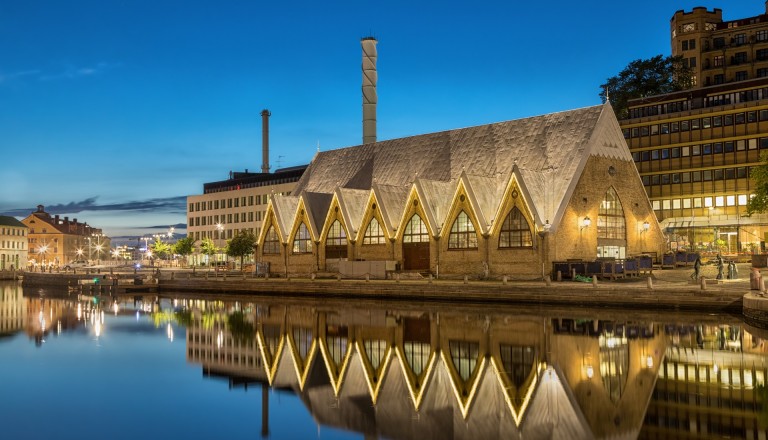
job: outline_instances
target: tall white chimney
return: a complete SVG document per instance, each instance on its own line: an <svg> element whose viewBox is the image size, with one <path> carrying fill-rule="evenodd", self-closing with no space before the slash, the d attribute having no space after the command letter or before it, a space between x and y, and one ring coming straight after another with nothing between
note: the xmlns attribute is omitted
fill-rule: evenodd
<svg viewBox="0 0 768 440"><path fill-rule="evenodd" d="M269 173L270 168L269 163L269 118L271 114L268 109L264 109L261 113L262 119L262 164L261 173Z"/></svg>
<svg viewBox="0 0 768 440"><path fill-rule="evenodd" d="M362 85L363 105L363 144L376 142L376 116L377 94L376 90L377 80L376 61L377 63L377 51L376 47L377 41L374 37L366 37L361 39L362 50L363 54L362 67L362 75L363 81Z"/></svg>

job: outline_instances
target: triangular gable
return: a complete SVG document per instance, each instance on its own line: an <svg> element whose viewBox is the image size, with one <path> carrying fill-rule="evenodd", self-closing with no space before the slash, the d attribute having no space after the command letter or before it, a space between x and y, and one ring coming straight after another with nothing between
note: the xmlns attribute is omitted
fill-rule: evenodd
<svg viewBox="0 0 768 440"><path fill-rule="evenodd" d="M257 330L257 339L262 360L270 385L272 385L274 379L277 372L279 361L283 354L285 342L285 335L281 333L281 337L277 346L273 354L270 350L263 334L262 330Z"/></svg>
<svg viewBox="0 0 768 440"><path fill-rule="evenodd" d="M291 234L298 209L300 198L296 196L273 195L270 199L275 215L275 219L279 230L279 235L283 242L283 243L287 243Z"/></svg>
<svg viewBox="0 0 768 440"><path fill-rule="evenodd" d="M532 382L528 386L521 405L516 405L513 400L515 398L509 393L513 392L515 387L509 383L509 379L504 371L503 365L499 365L496 358L492 357L490 362L493 369L493 372L498 381L500 387L504 392L505 400L514 420L516 426L519 427L522 422L524 416L531 403L531 399L537 386L539 378L546 367L546 363L540 363L535 367L536 371L533 374Z"/></svg>
<svg viewBox="0 0 768 440"><path fill-rule="evenodd" d="M399 345L395 347L395 352L398 358L403 375L405 381L415 409L418 410L421 404L425 391L428 387L429 382L436 363L437 363L438 356L436 352L432 351L429 356L426 367L420 376L416 376L408 362L402 347Z"/></svg>
<svg viewBox="0 0 768 440"><path fill-rule="evenodd" d="M523 438L569 438L590 439L594 436L587 422L570 389L563 378L562 372L557 368L549 366L542 373L521 427Z"/></svg>
<svg viewBox="0 0 768 440"><path fill-rule="evenodd" d="M309 372L314 360L315 360L317 348L317 335L312 331L312 340L311 344L308 348L306 355L304 356L300 352L291 330L299 328L297 327L292 327L289 331L287 337L294 366L300 389L303 389Z"/></svg>
<svg viewBox="0 0 768 440"><path fill-rule="evenodd" d="M506 184L505 179L500 176L494 177L485 177L473 175L469 175L463 172L460 180L463 184L471 205L475 211L475 215L479 222L479 232L483 234L489 233L502 200Z"/></svg>
<svg viewBox="0 0 768 440"><path fill-rule="evenodd" d="M486 356L479 356L477 364L469 379L465 382L460 378L451 358L451 354L446 352L445 350L441 350L439 368L444 368L451 380L452 390L464 418L466 419L480 383L485 374L487 365Z"/></svg>
<svg viewBox="0 0 768 440"><path fill-rule="evenodd" d="M631 153L623 136L621 128L610 103L606 102L598 120L589 142L590 147L589 152L590 155L611 158L626 161L633 161Z"/></svg>
<svg viewBox="0 0 768 440"><path fill-rule="evenodd" d="M380 185L374 182L372 189L379 203L378 204L384 220L386 222L384 226L388 229L388 235L391 237L395 235L400 224L402 213L409 196L411 188L411 185L402 186Z"/></svg>
<svg viewBox="0 0 768 440"><path fill-rule="evenodd" d="M338 397L345 373L349 364L350 357L354 351L354 341L347 335L347 341L346 350L341 361L340 366L332 357L329 349L327 345L327 336L319 341L320 349L325 366L327 370L331 385L334 391L334 395Z"/></svg>
<svg viewBox="0 0 768 440"><path fill-rule="evenodd" d="M328 193L319 193L305 192L300 195L303 204L299 208L305 209L309 227L314 239L318 239L320 236L333 195Z"/></svg>
<svg viewBox="0 0 768 440"><path fill-rule="evenodd" d="M295 358L290 349L286 349L281 343L282 348L276 358L276 361L270 379L270 385L274 387L283 388L300 388L300 376L296 373L297 367L294 360Z"/></svg>
<svg viewBox="0 0 768 440"><path fill-rule="evenodd" d="M335 193L343 216L348 229L348 236L355 240L361 227L361 223L366 209L366 203L370 196L370 190L360 190L344 188L339 188Z"/></svg>
<svg viewBox="0 0 768 440"><path fill-rule="evenodd" d="M367 200L362 206L362 215L357 233L354 238L357 243L364 239L367 230L373 218L376 218L383 233L386 241L396 234L396 230L390 227L385 219L386 218L382 210L382 204L378 198L378 192L374 189L372 189L367 192Z"/></svg>
<svg viewBox="0 0 768 440"><path fill-rule="evenodd" d="M414 186L418 194L427 217L425 220L428 224L432 225L431 229L434 234L443 229L445 220L449 212L456 189L456 181L447 182L421 179L417 179Z"/></svg>
<svg viewBox="0 0 768 440"><path fill-rule="evenodd" d="M541 220L537 215L532 199L530 188L523 179L521 170L515 167L506 182L504 193L501 199L501 203L498 207L492 229L498 233L511 208L516 205L529 223L533 222L535 226L543 227L546 220ZM538 176L533 175L534 178Z"/></svg>
<svg viewBox="0 0 768 440"><path fill-rule="evenodd" d="M355 345L361 365L365 373L365 377L368 387L370 395L374 404L377 402L378 396L383 383L394 352L392 345L388 343L385 354L379 363L378 368L374 368L371 362L370 357L366 351L364 345L365 340L358 340Z"/></svg>
<svg viewBox="0 0 768 440"><path fill-rule="evenodd" d="M421 219L425 224L429 233L434 238L437 234L438 228L433 214L426 208L422 195L424 191L420 191L420 186L415 182L410 191L406 203L403 208L398 228L398 234L402 238L406 224L410 221L414 214L418 214Z"/></svg>

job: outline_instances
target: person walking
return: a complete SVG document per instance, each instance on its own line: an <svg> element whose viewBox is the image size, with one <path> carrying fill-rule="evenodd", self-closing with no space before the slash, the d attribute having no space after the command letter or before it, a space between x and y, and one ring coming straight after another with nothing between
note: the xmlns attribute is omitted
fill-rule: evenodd
<svg viewBox="0 0 768 440"><path fill-rule="evenodd" d="M723 279L724 263L724 261L720 253L718 253L716 259L716 263L718 270L718 274L716 278L716 279L721 280Z"/></svg>
<svg viewBox="0 0 768 440"><path fill-rule="evenodd" d="M690 277L695 280L698 280L700 275L701 261L700 256L697 255L697 257L695 261L693 266L694 270Z"/></svg>

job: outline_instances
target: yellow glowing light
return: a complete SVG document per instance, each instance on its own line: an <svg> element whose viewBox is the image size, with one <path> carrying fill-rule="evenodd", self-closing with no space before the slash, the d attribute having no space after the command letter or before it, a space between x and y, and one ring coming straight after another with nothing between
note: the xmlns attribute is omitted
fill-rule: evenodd
<svg viewBox="0 0 768 440"><path fill-rule="evenodd" d="M592 366L590 365L589 364L586 368L586 375L588 379L592 379L594 374L594 370Z"/></svg>
<svg viewBox="0 0 768 440"><path fill-rule="evenodd" d="M653 357L649 355L646 359L646 365L648 369L653 368L654 363L653 358Z"/></svg>

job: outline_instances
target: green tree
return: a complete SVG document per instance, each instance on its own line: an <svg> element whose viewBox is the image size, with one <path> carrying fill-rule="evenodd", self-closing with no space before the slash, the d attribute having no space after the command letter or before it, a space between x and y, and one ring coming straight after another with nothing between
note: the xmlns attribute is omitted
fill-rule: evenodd
<svg viewBox="0 0 768 440"><path fill-rule="evenodd" d="M173 245L172 250L173 253L180 256L185 257L193 253L195 249L194 248L195 238L188 236L187 237L180 239ZM184 262L187 258L183 258Z"/></svg>
<svg viewBox="0 0 768 440"><path fill-rule="evenodd" d="M751 215L757 213L763 213L768 211L768 150L760 153L760 164L751 168L750 176L754 184L754 196L748 202L746 208L747 215Z"/></svg>
<svg viewBox="0 0 768 440"><path fill-rule="evenodd" d="M638 59L631 62L617 75L607 79L606 83L601 85L600 97L605 103L607 93L618 119L625 119L628 115L628 100L673 92L690 88L695 84L692 71L683 61L682 55L677 57L658 55L648 59Z"/></svg>
<svg viewBox="0 0 768 440"><path fill-rule="evenodd" d="M226 250L226 254L231 257L240 257L240 265L242 269L244 257L254 253L254 249L257 239L254 233L248 230L238 232L230 241L229 239Z"/></svg>
<svg viewBox="0 0 768 440"><path fill-rule="evenodd" d="M172 250L170 245L162 241L158 238L156 238L154 243L150 246L153 254L160 258L166 258L171 254Z"/></svg>
<svg viewBox="0 0 768 440"><path fill-rule="evenodd" d="M211 257L218 253L219 249L215 245L214 241L210 238L206 237L201 240L200 249L201 253L208 256L209 266L211 262Z"/></svg>

